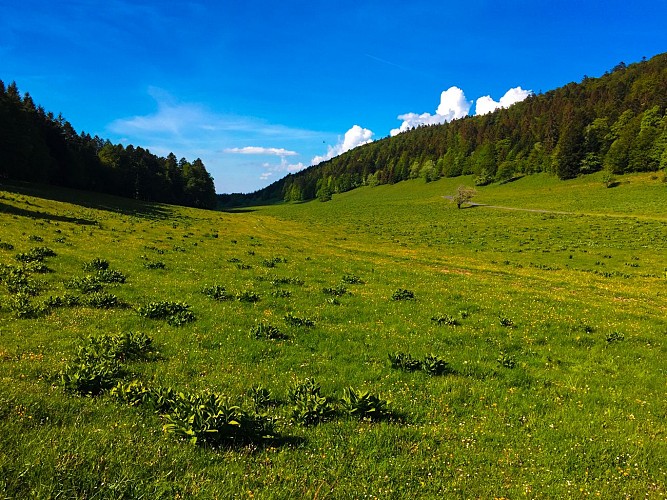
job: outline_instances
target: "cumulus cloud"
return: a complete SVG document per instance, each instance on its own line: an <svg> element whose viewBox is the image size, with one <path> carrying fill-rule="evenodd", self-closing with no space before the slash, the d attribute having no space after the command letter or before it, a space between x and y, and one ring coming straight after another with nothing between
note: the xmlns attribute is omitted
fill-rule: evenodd
<svg viewBox="0 0 667 500"><path fill-rule="evenodd" d="M484 96L477 99L476 104L476 115L483 115L494 111L499 108L506 108L517 102L523 101L532 94L530 90L524 90L519 86L510 89L501 97L499 102L494 101L490 96Z"/></svg>
<svg viewBox="0 0 667 500"><path fill-rule="evenodd" d="M455 85L441 93L440 103L434 115L427 113L418 114L416 113L408 113L397 116L403 122L399 128L391 130L390 135L394 136L400 133L421 125L430 125L446 123L452 120L462 118L468 115L472 102L467 100L463 91Z"/></svg>
<svg viewBox="0 0 667 500"><path fill-rule="evenodd" d="M270 155L282 157L292 156L296 156L299 154L297 152L284 149L285 148L272 148L249 146L248 147L238 148L239 147L232 148L228 148L224 149L225 153L239 154L256 155Z"/></svg>
<svg viewBox="0 0 667 500"><path fill-rule="evenodd" d="M315 165L337 156L361 145L373 142L372 138L373 134L371 130L363 128L356 124L347 131L342 139L339 139L338 143L334 146L329 146L326 155L316 156L311 160L311 164Z"/></svg>
<svg viewBox="0 0 667 500"><path fill-rule="evenodd" d="M302 170L307 167L302 162L294 163L288 163L285 157L282 157L280 164L263 163L262 167L266 170L259 175L259 179L264 181L269 179L275 174L294 173Z"/></svg>

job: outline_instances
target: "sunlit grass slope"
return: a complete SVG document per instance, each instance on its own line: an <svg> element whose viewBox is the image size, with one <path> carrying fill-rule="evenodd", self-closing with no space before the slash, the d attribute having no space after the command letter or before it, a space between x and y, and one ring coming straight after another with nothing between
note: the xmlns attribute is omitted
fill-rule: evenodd
<svg viewBox="0 0 667 500"><path fill-rule="evenodd" d="M474 201L486 205L459 210L446 199L463 180L413 181L337 194L332 201L270 206L225 213L141 203L72 191L19 186L0 186L0 266L23 269L34 291L21 306L34 308L34 317L23 318L9 277L0 281L0 489L5 497L148 498L464 498L665 497L667 480L667 345L667 185L647 174L619 178L620 184L609 190L594 176L563 182L538 174L505 185L480 188ZM163 430L166 420L148 407L124 405L107 393L86 398L64 390L59 377L89 336L146 333L160 352L147 360L125 362L119 380L191 393L210 390L247 409L253 406L248 391L258 385L270 391L274 402L264 411L275 420L276 435L272 440L216 447L188 443ZM305 426L294 420L286 392L293 382L313 377L334 406L349 386L388 399L393 417L382 421L358 420L340 411L318 425ZM128 278L125 283L104 283L101 291L115 296L125 307L96 308L74 284L80 284L97 257ZM140 316L139 309L156 300L185 302L196 319L179 326ZM449 363L446 375L393 369L388 356L401 352L420 360L432 354ZM45 246L57 254L41 260L50 273L15 258ZM49 297L80 296L81 304L71 307L41 307ZM254 327L274 325L287 339L256 338ZM223 285L231 300L215 300L201 292L212 285ZM400 290L413 292L414 300L392 300ZM299 326L285 316L311 321L313 326Z"/></svg>

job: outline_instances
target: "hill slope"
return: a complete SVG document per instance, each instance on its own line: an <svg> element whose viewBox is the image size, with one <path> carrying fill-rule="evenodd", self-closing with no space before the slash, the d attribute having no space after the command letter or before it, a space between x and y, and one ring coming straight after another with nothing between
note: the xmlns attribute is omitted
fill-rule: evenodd
<svg viewBox="0 0 667 500"><path fill-rule="evenodd" d="M599 173L565 182L538 173L510 184L480 187L477 202L523 210L478 207L461 211L442 197L454 191L459 179L367 187L333 196L332 201L266 206L225 213L149 203L50 187L16 186L0 189L0 493L7 498L237 498L333 498L548 497L659 498L667 494L665 392L667 281L662 257L667 251L667 222L664 211L665 184L652 173L621 176L617 188L606 189ZM352 407L349 387L366 397Z"/></svg>
<svg viewBox="0 0 667 500"><path fill-rule="evenodd" d="M438 178L472 174L477 185L506 181L518 175L550 171L563 180L605 169L615 174L665 169L667 163L667 54L661 54L649 60L629 65L621 64L600 78L587 78L541 95L534 95L522 102L487 115L468 117L447 124L423 127L359 147L333 159L284 178L251 195L220 197L223 203L234 204L276 200L299 201L319 197L326 201L332 193L343 192L364 185L390 184L419 176L429 182Z"/></svg>

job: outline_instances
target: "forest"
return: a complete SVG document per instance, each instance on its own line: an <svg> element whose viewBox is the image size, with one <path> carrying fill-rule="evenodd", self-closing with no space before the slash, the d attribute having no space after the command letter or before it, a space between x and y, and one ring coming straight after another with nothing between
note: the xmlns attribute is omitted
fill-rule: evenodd
<svg viewBox="0 0 667 500"><path fill-rule="evenodd" d="M223 204L250 204L277 200L300 201L318 198L325 202L335 193L345 192L363 185L393 184L404 180L421 177L427 182L442 178L473 174L476 185L505 182L523 175L539 172L549 172L564 180L606 169L610 175L664 169L667 165L667 54L661 54L650 59L628 65L620 63L600 78L583 77L581 83L571 83L549 92L532 95L524 101L482 116L471 116L440 125L424 126L359 147L335 158L286 177L250 195L227 195L219 197Z"/></svg>
<svg viewBox="0 0 667 500"><path fill-rule="evenodd" d="M0 176L0 180L10 180L42 183L105 193L146 201L161 202L203 208L216 208L216 200L214 183L200 158L190 162L183 158L178 160L172 152L166 158L157 156L142 147L124 146L83 132L78 134L69 122L60 115L56 116L35 103L28 92L21 94L15 81L6 86L0 79Z"/></svg>

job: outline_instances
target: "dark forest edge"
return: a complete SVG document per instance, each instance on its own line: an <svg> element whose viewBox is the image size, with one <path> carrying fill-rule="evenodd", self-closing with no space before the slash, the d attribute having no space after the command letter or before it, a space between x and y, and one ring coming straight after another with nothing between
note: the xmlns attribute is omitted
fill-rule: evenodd
<svg viewBox="0 0 667 500"><path fill-rule="evenodd" d="M178 160L172 152L166 158L154 155L149 150L129 145L114 144L97 136L93 137L83 132L78 134L69 122L60 115L56 116L36 105L28 92L21 95L15 81L6 86L0 79L0 180L23 181L55 185L104 193L145 201L150 201L205 208L215 208L217 203L213 181L200 158L190 162L183 158Z"/></svg>
<svg viewBox="0 0 667 500"><path fill-rule="evenodd" d="M621 63L599 78L584 77L580 83L571 83L543 94L533 94L524 101L486 115L466 117L443 125L424 126L356 148L337 157L286 177L255 193L218 195L221 206L237 206L270 203L280 201L295 202L316 199L328 202L333 194L345 192L361 186L392 184L408 179L423 178L426 183L442 177L474 176L475 184L480 186L498 182L507 182L519 176L541 172L551 173L563 180L603 170L610 175L667 169L667 53L629 65Z"/></svg>

